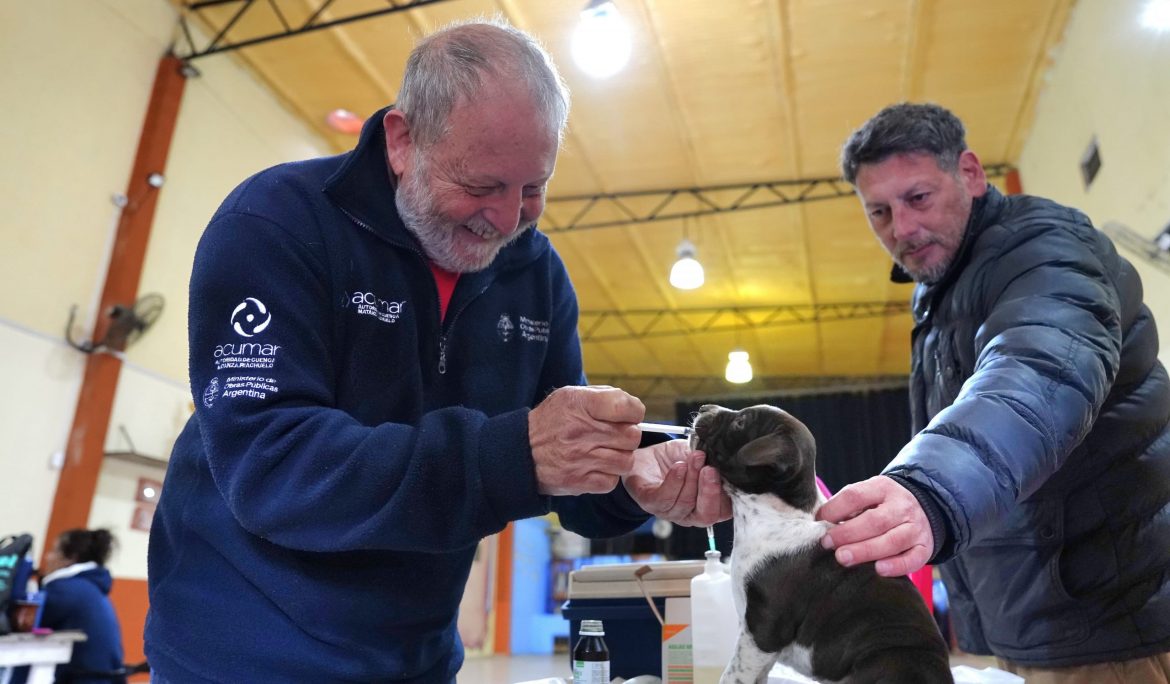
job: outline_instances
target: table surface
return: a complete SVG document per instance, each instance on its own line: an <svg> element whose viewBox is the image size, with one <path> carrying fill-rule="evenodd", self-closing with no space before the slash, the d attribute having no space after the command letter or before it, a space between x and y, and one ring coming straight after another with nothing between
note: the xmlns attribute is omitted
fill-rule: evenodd
<svg viewBox="0 0 1170 684"><path fill-rule="evenodd" d="M37 643L44 642L56 643L85 641L87 638L84 632L71 630L65 631L56 631L45 634L37 634L29 632L14 632L0 637L0 644L18 644L25 645L31 642Z"/></svg>
<svg viewBox="0 0 1170 684"><path fill-rule="evenodd" d="M74 643L87 640L84 632L68 630L44 634L26 633L11 633L0 637L0 684L9 684L15 666L29 665L28 683L33 684L47 684L53 682L55 665L70 661Z"/></svg>

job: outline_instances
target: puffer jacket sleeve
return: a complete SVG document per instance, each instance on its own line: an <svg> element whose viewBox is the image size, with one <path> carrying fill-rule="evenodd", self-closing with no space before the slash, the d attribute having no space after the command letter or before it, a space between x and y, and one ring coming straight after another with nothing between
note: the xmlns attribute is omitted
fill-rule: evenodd
<svg viewBox="0 0 1170 684"><path fill-rule="evenodd" d="M1055 473L1088 432L1118 372L1121 347L1118 292L1112 280L1118 256L1079 212L1067 208L1062 216L1033 216L1013 231L994 224L982 234L964 276L969 291L952 293L950 297L973 296L973 310L984 313L974 337L974 368L952 404L940 411L898 455L885 472L926 490L941 504L949 538L933 562L943 562L989 534L1017 503L1031 496Z"/></svg>
<svg viewBox="0 0 1170 684"><path fill-rule="evenodd" d="M323 245L262 217L248 213L245 206L216 215L198 247L190 288L190 373L200 434L214 484L234 517L250 533L284 547L305 551L397 550L435 552L466 548L515 519L543 513L528 450L526 407L492 417L458 406L431 411L412 424L388 423L367 426L336 405L337 354L329 271Z"/></svg>

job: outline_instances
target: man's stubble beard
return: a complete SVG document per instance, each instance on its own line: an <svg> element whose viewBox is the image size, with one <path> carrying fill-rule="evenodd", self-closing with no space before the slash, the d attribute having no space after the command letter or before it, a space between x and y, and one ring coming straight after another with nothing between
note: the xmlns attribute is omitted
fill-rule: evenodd
<svg viewBox="0 0 1170 684"><path fill-rule="evenodd" d="M948 270L953 262L955 256L953 252L949 257L929 268L924 270L911 268L901 259L897 255L891 254L895 261L916 283L933 284L940 280ZM923 243L906 247L903 252L913 251L929 243ZM933 244L938 244L936 240Z"/></svg>

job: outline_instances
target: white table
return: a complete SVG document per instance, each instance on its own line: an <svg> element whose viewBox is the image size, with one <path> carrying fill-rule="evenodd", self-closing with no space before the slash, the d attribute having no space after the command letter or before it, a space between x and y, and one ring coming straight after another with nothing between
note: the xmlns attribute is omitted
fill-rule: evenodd
<svg viewBox="0 0 1170 684"><path fill-rule="evenodd" d="M56 665L67 662L71 659L74 643L86 640L86 635L79 631L62 631L43 635L37 635L29 633L13 633L0 637L0 684L8 684L14 667L30 665L28 684L53 684Z"/></svg>

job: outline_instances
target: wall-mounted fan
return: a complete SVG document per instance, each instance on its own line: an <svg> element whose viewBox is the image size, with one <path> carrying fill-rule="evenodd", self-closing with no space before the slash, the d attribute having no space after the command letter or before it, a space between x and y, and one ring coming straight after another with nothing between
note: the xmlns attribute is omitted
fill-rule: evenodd
<svg viewBox="0 0 1170 684"><path fill-rule="evenodd" d="M1152 239L1118 221L1107 221L1099 228L1117 244L1129 249L1131 253L1143 259L1148 263L1170 274L1170 223L1163 229L1162 233Z"/></svg>
<svg viewBox="0 0 1170 684"><path fill-rule="evenodd" d="M65 333L66 341L75 348L86 353L105 351L121 351L138 340L145 332L160 316L164 307L164 299L160 294L145 294L132 305L114 304L106 313L110 320L104 336L101 340L75 342L72 333L77 307L72 307Z"/></svg>

